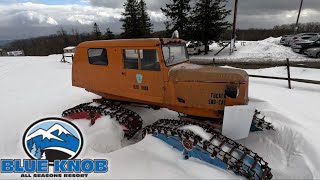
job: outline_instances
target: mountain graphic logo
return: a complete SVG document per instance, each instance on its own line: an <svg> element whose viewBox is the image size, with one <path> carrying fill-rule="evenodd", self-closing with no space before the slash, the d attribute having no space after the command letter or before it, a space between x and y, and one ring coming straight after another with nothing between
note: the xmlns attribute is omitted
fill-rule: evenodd
<svg viewBox="0 0 320 180"><path fill-rule="evenodd" d="M79 129L75 125L68 121L60 118L48 118L37 121L30 126L25 132L23 138L23 145L24 149L28 155L32 159L44 159L48 160L50 164L53 164L54 160L63 160L74 159L78 156L82 149L83 143L83 138L81 133Z"/></svg>

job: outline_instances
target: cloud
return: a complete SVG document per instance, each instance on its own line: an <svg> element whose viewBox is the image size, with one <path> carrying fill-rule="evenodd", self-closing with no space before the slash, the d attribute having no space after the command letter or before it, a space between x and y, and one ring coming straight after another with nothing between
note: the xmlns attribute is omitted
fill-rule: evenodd
<svg viewBox="0 0 320 180"><path fill-rule="evenodd" d="M90 3L94 6L102 7L117 8L123 8L123 6L125 2L125 0L90 0ZM160 7L164 7L166 3L170 2L170 0L145 0L146 3L149 10L154 11L160 11Z"/></svg>
<svg viewBox="0 0 320 180"><path fill-rule="evenodd" d="M116 0L118 1L110 0L90 0L90 3L94 6L102 7L113 8L119 8L123 7L124 0Z"/></svg>
<svg viewBox="0 0 320 180"><path fill-rule="evenodd" d="M301 0L245 0L243 1L239 1L238 6L238 18L237 22L238 28L271 28L277 25L286 24L290 24L295 23L298 13L298 9L300 5ZM318 18L320 14L320 9L319 11L320 4L320 0L307 0L309 1L304 1L303 6L302 13L299 21L303 23L308 22L319 22ZM234 4L234 0L229 1L226 7L232 11ZM228 21L232 21L231 16L230 16Z"/></svg>
<svg viewBox="0 0 320 180"><path fill-rule="evenodd" d="M238 7L241 14L246 14L255 15L263 13L264 14L280 13L284 11L297 11L300 5L301 0L246 0L244 1L239 1ZM320 1L318 0L308 0L303 2L303 9L311 9L318 10L320 6ZM229 1L229 3L228 4L230 8L234 6L233 5L234 1Z"/></svg>
<svg viewBox="0 0 320 180"><path fill-rule="evenodd" d="M108 26L116 33L121 33L121 23L119 20L123 11L123 8L107 7L105 3L102 7L87 5L50 5L28 2L26 3L20 3L0 4L0 39L25 38L29 37L27 32L13 34L13 32L20 32L16 30L24 29L25 31L29 31L30 36L43 35L44 27L48 33L54 33L61 27L65 27L71 29L73 28L83 32L92 30L92 24L96 21L99 25L101 30L105 30ZM163 21L165 20L164 15L159 11L149 11L150 16L155 26L155 30L164 29ZM83 2L88 2L90 1L82 0ZM109 1L112 3L113 3L118 1ZM38 29L35 27L40 27L43 29ZM104 1L102 2L107 3L108 1Z"/></svg>
<svg viewBox="0 0 320 180"><path fill-rule="evenodd" d="M95 7L88 5L48 5L28 2L26 3L0 4L0 39L12 39L27 38L31 36L39 36L54 33L61 27L71 30L73 28L78 30L81 32L90 32L92 29L92 25L95 21L99 24L102 31L109 27L115 32L120 32L120 26L119 19L121 16L122 9L118 9L101 7Z"/></svg>
<svg viewBox="0 0 320 180"><path fill-rule="evenodd" d="M32 36L45 35L50 33L54 33L61 27L72 29L73 28L81 32L92 31L92 24L96 21L99 25L101 30L105 30L109 26L113 32L121 33L121 23L119 20L123 11L123 5L126 0L69 0L64 3L79 3L77 4L49 5L42 4L48 0L0 0L0 39L9 39L26 38ZM239 0L238 17L238 28L271 28L275 25L293 23L295 23L297 15L297 10L300 4L300 0ZM167 19L162 13L160 8L165 6L166 3L171 2L171 0L145 0L148 8L148 12L154 25L154 30L161 30L165 28L163 22ZM319 22L318 18L320 15L320 0L309 0L304 2L302 14L300 18L301 22ZM230 0L227 4L227 9L233 9L234 0ZM232 15L227 19L232 22ZM191 0L193 5L196 0Z"/></svg>
<svg viewBox="0 0 320 180"><path fill-rule="evenodd" d="M7 21L17 25L39 25L43 26L50 25L58 25L57 21L52 17L33 11L23 11L15 13L11 16L8 17ZM5 18L4 20L6 20Z"/></svg>
<svg viewBox="0 0 320 180"><path fill-rule="evenodd" d="M73 24L89 24L95 22L108 24L106 23L118 21L121 17L121 14L124 10L121 8L98 7L86 5L48 5L33 3L27 2L29 3L21 3L5 5L0 5L0 14L2 18L0 19L3 23L0 24L0 26L13 25L15 23L19 24L23 21L29 22L32 24L41 23L45 26L45 23L50 24L68 25ZM153 11L149 11L152 20L157 21L161 21L164 17L161 12Z"/></svg>

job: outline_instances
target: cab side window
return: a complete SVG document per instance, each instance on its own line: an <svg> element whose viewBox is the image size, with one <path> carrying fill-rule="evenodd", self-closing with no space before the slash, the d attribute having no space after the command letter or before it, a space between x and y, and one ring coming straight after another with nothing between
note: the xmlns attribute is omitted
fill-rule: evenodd
<svg viewBox="0 0 320 180"><path fill-rule="evenodd" d="M159 71L160 71L160 66L158 57L157 52L157 50L153 49L142 49L144 50L140 50L141 69L142 70Z"/></svg>
<svg viewBox="0 0 320 180"><path fill-rule="evenodd" d="M93 65L108 65L108 61L107 50L105 49L100 48L96 48L94 49L89 49L88 51L88 55L89 63Z"/></svg>
<svg viewBox="0 0 320 180"><path fill-rule="evenodd" d="M123 50L124 66L125 69L137 69L138 71L139 67L139 56L138 54L139 50L129 50L125 49L126 50Z"/></svg>

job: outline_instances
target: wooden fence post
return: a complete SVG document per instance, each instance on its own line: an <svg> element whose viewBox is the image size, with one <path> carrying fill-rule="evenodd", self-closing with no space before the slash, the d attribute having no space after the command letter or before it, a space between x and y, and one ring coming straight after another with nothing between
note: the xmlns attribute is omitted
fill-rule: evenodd
<svg viewBox="0 0 320 180"><path fill-rule="evenodd" d="M291 80L290 69L290 65L289 58L287 58L286 61L287 61L286 66L287 64L287 69L288 79L288 83L289 89L292 89L291 84Z"/></svg>
<svg viewBox="0 0 320 180"><path fill-rule="evenodd" d="M65 63L66 62L65 57L63 52L62 57L62 58L60 62Z"/></svg>

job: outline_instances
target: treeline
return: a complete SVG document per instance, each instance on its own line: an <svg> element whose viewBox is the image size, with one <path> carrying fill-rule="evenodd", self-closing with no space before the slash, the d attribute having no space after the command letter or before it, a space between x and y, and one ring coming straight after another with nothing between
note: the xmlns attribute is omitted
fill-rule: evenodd
<svg viewBox="0 0 320 180"><path fill-rule="evenodd" d="M244 29L238 29L237 32L237 39L239 40L243 40L252 41L261 40L265 39L269 37L279 37L285 35L289 35L294 33L295 25L296 24L286 24L282 25L274 26L274 28L270 29L248 29L242 30ZM320 23L312 22L310 23L303 23L299 24L297 33L304 33L311 32L320 33ZM224 40L228 40L231 38L232 30L228 30L222 35L221 39Z"/></svg>
<svg viewBox="0 0 320 180"><path fill-rule="evenodd" d="M316 22L312 22L308 23L300 23L298 27L298 33L307 32L320 32L320 23ZM279 31L288 32L292 33L295 27L295 24L287 24L283 25L276 26L272 29Z"/></svg>
<svg viewBox="0 0 320 180"><path fill-rule="evenodd" d="M91 33L80 33L76 30L72 30L71 32L68 32L62 28L57 32L57 34L46 36L34 38L19 40L15 41L11 43L4 49L8 51L13 50L23 50L26 56L44 56L52 54L59 54L63 53L63 48L70 46L75 46L82 42L94 40L99 39L108 39L121 38L118 36L113 34L108 28L104 34L100 31L97 24L95 22L94 29ZM96 27L101 34L97 34Z"/></svg>
<svg viewBox="0 0 320 180"><path fill-rule="evenodd" d="M100 31L98 24L94 23L93 30L91 33L79 33L76 29L69 32L61 28L57 33L53 35L35 38L20 40L15 41L11 43L4 49L8 51L13 50L24 50L24 53L29 56L44 56L52 54L61 54L64 48L68 46L75 46L82 42L100 39L101 40L113 39L117 39L124 38L122 34L115 34L108 28L104 31ZM277 37L290 34L293 34L295 24L288 24L284 25L276 26L272 29L237 29L237 40L243 40L252 41L261 40L265 39L269 37ZM320 23L305 23L299 25L298 33L309 32L320 32ZM149 37L161 37L159 38L169 37L168 31L164 30L150 33ZM231 30L226 30L220 37L221 40L230 40L232 32ZM186 40L193 39L191 38Z"/></svg>

